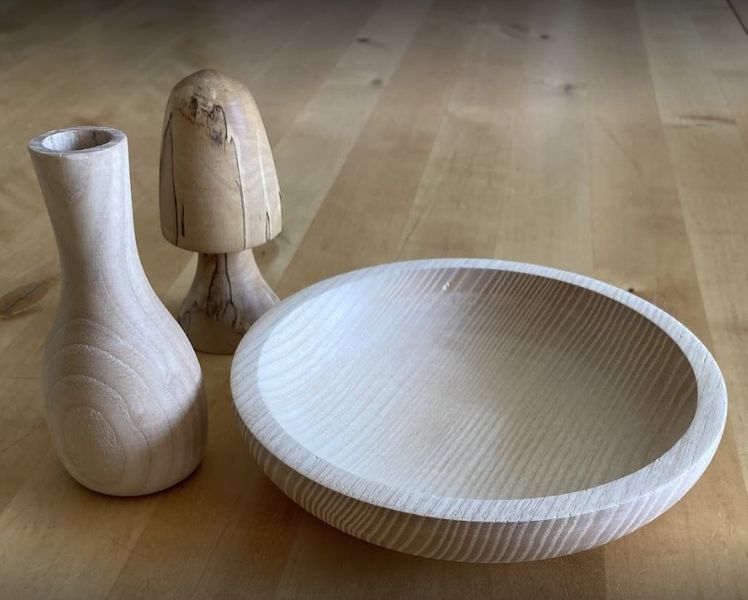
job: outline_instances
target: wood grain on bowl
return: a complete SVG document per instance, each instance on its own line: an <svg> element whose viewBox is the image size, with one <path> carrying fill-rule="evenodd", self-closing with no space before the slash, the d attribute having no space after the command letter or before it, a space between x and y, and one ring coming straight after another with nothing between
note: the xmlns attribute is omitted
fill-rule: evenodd
<svg viewBox="0 0 748 600"><path fill-rule="evenodd" d="M519 263L447 259L389 264L339 276L302 291L263 318L240 345L232 371L232 390L252 452L271 479L300 505L337 528L377 544L421 556L472 562L522 561L566 554L603 544L645 524L675 503L702 473L719 443L726 416L726 394L721 374L707 350L685 327L646 301L587 277Z"/></svg>

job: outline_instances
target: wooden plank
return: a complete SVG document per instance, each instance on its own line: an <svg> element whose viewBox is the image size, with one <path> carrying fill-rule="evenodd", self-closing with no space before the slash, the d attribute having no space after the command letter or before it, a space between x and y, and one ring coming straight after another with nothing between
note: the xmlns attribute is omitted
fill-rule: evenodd
<svg viewBox="0 0 748 600"><path fill-rule="evenodd" d="M387 86L332 186L277 288L282 296L318 279L351 269L387 260L394 250L428 157L451 86L469 30L465 25L452 23L440 17L442 11L428 14L414 42L415 50L407 55ZM478 8L470 2L464 9L453 9L464 17L474 19Z"/></svg>
<svg viewBox="0 0 748 600"><path fill-rule="evenodd" d="M748 372L746 368L747 351L741 333L748 325L748 311L743 300L748 289L746 270L732 268L748 253L748 222L740 216L745 205L745 191L748 187L748 156L731 112L707 59L707 53L688 12L678 12L671 6L654 7L641 3L638 7L661 117L666 126L665 131L688 234L692 247L698 279L714 344L714 352L723 369L730 393L732 416L730 421L738 440L745 484L748 473Z"/></svg>
<svg viewBox="0 0 748 600"><path fill-rule="evenodd" d="M590 7L589 29L590 83L590 155L592 159L592 199L596 275L627 288L670 311L709 344L710 337L676 183L670 164L670 155L650 77L648 61L635 9L629 2ZM660 597L734 596L745 581L734 543L736 530L743 532L748 523L740 514L746 514L746 499L741 496L740 469L729 432L718 455L701 481L679 504L649 526L605 548L607 591L609 597L637 597L649 595ZM704 562L713 566L700 575L697 589L690 575ZM616 22L615 31L605 30L604 23ZM732 515L734 520L725 521L725 514Z"/></svg>
<svg viewBox="0 0 748 600"><path fill-rule="evenodd" d="M589 178L586 147L587 77L587 56L583 53L584 9L582 2L568 1L549 6L543 3L537 3L528 31L535 43L529 44L519 88L520 102L512 127L512 149L503 183L507 196L500 204L499 223L495 253L497 257L543 264L589 274L591 270L591 251L589 205Z"/></svg>
<svg viewBox="0 0 748 600"><path fill-rule="evenodd" d="M520 88L523 78L523 66L529 34L522 30L508 28L510 24L527 21L531 4L510 4L505 7L485 5L473 32L448 103L394 254L394 258L405 259L440 256L494 256L501 208L508 196L507 178L511 171L508 167L511 158L513 126L520 104Z"/></svg>
<svg viewBox="0 0 748 600"><path fill-rule="evenodd" d="M273 149L284 202L284 230L267 248L272 260L267 262L263 271L270 282L278 281L290 263L319 208L329 191L381 95L389 88L389 79L400 61L423 14L426 2L401 3L387 0L359 34L358 40L369 40L363 43L357 41L342 55L334 71L304 108L283 140Z"/></svg>

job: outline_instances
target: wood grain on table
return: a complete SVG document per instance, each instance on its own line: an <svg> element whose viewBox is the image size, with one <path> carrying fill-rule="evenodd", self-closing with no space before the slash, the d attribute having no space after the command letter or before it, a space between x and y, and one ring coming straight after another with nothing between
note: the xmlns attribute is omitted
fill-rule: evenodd
<svg viewBox="0 0 748 600"><path fill-rule="evenodd" d="M748 598L748 38L735 13L748 20L748 1L722 0L410 0L295 0L236 2L64 2L11 0L0 9L0 249L0 598L290 598L526 598ZM590 275L627 289L661 306L694 331L713 352L726 377L731 408L725 436L711 467L683 501L644 529L607 546L570 557L515 565L465 565L416 558L375 547L340 533L304 513L263 476L241 443L228 388L230 357L201 355L210 403L210 433L206 460L192 478L164 493L137 499L115 499L91 493L71 480L52 452L41 409L39 373L44 342L59 294L59 267L52 233L26 150L28 139L51 128L93 123L118 127L129 135L137 236L144 267L156 291L175 312L193 276L194 257L168 244L158 228L158 156L164 104L174 82L202 66L216 68L248 84L260 108L275 156L283 198L284 228L279 237L255 252L263 272L282 297L333 273L398 259L447 256L492 257L539 263Z"/></svg>

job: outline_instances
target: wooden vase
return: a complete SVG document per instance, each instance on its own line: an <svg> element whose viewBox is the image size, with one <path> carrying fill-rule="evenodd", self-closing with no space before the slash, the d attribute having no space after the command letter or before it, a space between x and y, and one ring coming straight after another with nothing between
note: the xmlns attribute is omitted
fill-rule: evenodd
<svg viewBox="0 0 748 600"><path fill-rule="evenodd" d="M207 408L200 367L186 336L153 291L141 266L135 240L130 187L127 138L121 131L100 127L82 127L49 132L30 141L29 149L56 238L60 258L62 286L58 310L46 346L42 375L47 421L54 448L70 474L85 487L110 495L131 496L159 491L179 482L193 471L203 458L207 429Z"/></svg>

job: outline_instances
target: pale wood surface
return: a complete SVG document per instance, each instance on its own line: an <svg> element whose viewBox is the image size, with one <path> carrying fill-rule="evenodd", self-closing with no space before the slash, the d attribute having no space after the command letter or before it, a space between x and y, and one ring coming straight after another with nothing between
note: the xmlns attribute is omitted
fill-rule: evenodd
<svg viewBox="0 0 748 600"><path fill-rule="evenodd" d="M195 349L218 354L232 354L244 333L265 312L279 301L259 270L251 249L272 240L281 231L281 209L278 179L268 138L255 101L244 83L211 69L202 69L180 80L171 91L166 106L159 165L159 196L161 228L165 238L178 247L200 252L193 282L179 310L178 320Z"/></svg>
<svg viewBox="0 0 748 600"><path fill-rule="evenodd" d="M191 474L203 459L206 443L208 410L200 365L189 341L154 292L144 272L137 251L133 221L127 138L119 129L84 126L41 134L29 143L30 154L55 234L61 268L61 294L54 320L46 341L41 377L47 423L53 447L72 477L90 489L117 496L138 496L167 489Z"/></svg>
<svg viewBox="0 0 748 600"><path fill-rule="evenodd" d="M170 94L166 105L160 159L160 214L162 231L167 240L179 247L199 252L216 253L234 252L265 244L281 231L281 210L277 176L267 135L255 102L245 84L211 69L203 69L188 76L176 83Z"/></svg>
<svg viewBox="0 0 748 600"><path fill-rule="evenodd" d="M196 350L218 354L232 354L248 329L258 318L277 303L279 299L263 277L257 265L252 249L224 254L199 254L193 281L182 303L177 316L178 321Z"/></svg>
<svg viewBox="0 0 748 600"><path fill-rule="evenodd" d="M180 3L129 1L93 9L90 1L13 2L0 9L0 100L4 108L0 169L0 387L0 597L303 597L493 597L732 598L748 595L748 500L745 489L748 472L748 264L748 39L723 0L482 2L475 0L310 2ZM175 80L208 65L247 82L262 113L275 157L284 201L284 232L255 254L269 282L284 296L328 275L397 258L475 256L537 262L590 275L628 289L664 308L693 330L713 352L726 377L731 407L724 438L711 466L683 501L654 523L619 541L572 557L517 565L461 565L405 556L358 541L307 515L273 486L244 450L231 406L227 357L201 356L210 405L211 430L205 463L187 482L163 494L124 502L94 495L73 482L53 454L41 411L41 352L59 294L59 270L52 233L25 149L29 139L43 130L75 124L103 123L129 134L136 226L141 257L155 290L175 312L194 275L194 256L169 244L160 234L158 208L158 155L164 102Z"/></svg>
<svg viewBox="0 0 748 600"><path fill-rule="evenodd" d="M637 530L677 502L705 470L721 439L727 412L725 384L714 359L694 335L666 313L631 293L579 274L524 263L475 259L431 259L383 264L330 278L294 294L256 324L239 345L231 369L232 392L250 450L271 480L297 503L336 528L382 546L420 556L467 562L517 562L561 556L595 547Z"/></svg>

